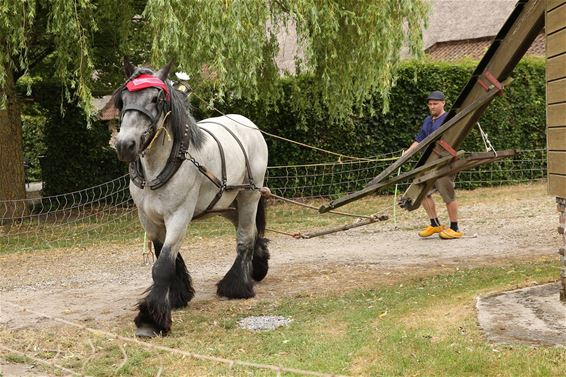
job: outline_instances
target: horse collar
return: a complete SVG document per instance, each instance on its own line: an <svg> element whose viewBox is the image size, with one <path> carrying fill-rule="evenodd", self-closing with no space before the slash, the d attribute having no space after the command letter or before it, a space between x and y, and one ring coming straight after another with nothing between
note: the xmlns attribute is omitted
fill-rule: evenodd
<svg viewBox="0 0 566 377"><path fill-rule="evenodd" d="M189 147L189 126L187 123L181 138L173 138L173 145L165 166L155 179L154 179L149 182L146 181L140 158L129 164L129 173L131 181L138 187L142 189L147 185L153 190L157 189L166 184L182 165Z"/></svg>

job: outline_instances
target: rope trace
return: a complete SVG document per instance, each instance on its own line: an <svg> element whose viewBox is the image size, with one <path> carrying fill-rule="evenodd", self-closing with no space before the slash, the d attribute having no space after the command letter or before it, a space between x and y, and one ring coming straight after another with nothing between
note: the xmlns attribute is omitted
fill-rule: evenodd
<svg viewBox="0 0 566 377"><path fill-rule="evenodd" d="M291 143L331 155L337 156L341 160L343 158L351 160L371 160L364 157L359 157L351 156L331 151L304 143L293 140L258 129L262 133L270 137ZM209 102L208 102L197 94L191 91L191 94L211 108L211 109L235 122L244 127L253 128L236 120L232 118L214 106L210 106Z"/></svg>

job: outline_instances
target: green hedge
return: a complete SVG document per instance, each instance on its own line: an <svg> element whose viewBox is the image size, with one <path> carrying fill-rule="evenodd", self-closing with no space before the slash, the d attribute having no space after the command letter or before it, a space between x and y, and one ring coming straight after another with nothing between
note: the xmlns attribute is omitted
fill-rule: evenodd
<svg viewBox="0 0 566 377"><path fill-rule="evenodd" d="M397 82L391 93L390 112L383 114L379 98L369 98L363 109L355 109L354 114L335 114L331 118L323 105L323 95L312 78L307 76L282 78L279 83L280 99L275 103L265 101L260 96L256 99L231 99L216 105L222 112L243 114L253 120L263 130L287 138L346 155L365 157L376 156L406 148L411 144L424 117L428 114L425 99L431 90L441 90L447 95L447 110L468 81L477 63L471 61L455 64L432 62L407 62L402 65ZM74 104L67 107L65 115L61 115L59 109L60 91L43 87L40 101L46 112L44 148L34 148L33 143L26 143L26 157L35 158L30 150L45 152L42 175L48 194L68 192L108 180L126 172L125 165L118 162L113 151L107 145L109 135L105 125L95 123L87 130L82 112ZM545 147L545 87L543 59L523 59L512 75L514 81L502 97L496 98L479 121L496 149L536 149ZM266 136L269 147L269 166L336 161L336 157ZM476 127L469 135L461 148L469 151L483 151L484 147ZM194 115L197 119L219 115L193 96ZM32 140L30 133L37 132L37 127L24 117L24 133L26 140ZM202 97L209 98L206 93L198 93ZM40 174L34 169L33 178Z"/></svg>

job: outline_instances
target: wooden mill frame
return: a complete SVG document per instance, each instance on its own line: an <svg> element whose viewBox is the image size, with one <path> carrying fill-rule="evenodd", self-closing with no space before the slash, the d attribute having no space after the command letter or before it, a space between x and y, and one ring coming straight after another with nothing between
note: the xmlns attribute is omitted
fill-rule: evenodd
<svg viewBox="0 0 566 377"><path fill-rule="evenodd" d="M549 194L557 197L558 209L560 213L558 232L563 236L563 245L560 249L561 273L560 277L562 282L560 299L566 302L566 263L565 258L566 240L565 236L566 220L566 0L519 0L450 110L442 126L424 140L410 152L404 155L378 175L363 189L330 202L320 208L320 212L324 213L377 191L402 179L415 178L410 186L401 198L400 205L410 211L417 209L432 187L436 178L501 158L513 155L515 151L506 151L495 153L473 154L467 157L456 151L479 119L495 95L502 93L511 80L510 75L537 36L545 28L546 42L547 124L548 188ZM413 170L398 177L388 177L404 163L420 151L425 151Z"/></svg>

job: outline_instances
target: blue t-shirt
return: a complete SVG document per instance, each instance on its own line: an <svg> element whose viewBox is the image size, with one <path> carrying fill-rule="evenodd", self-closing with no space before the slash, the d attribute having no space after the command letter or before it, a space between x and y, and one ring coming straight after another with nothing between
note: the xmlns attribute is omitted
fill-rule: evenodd
<svg viewBox="0 0 566 377"><path fill-rule="evenodd" d="M433 121L431 115L425 118L417 135L415 139L419 143L436 130L441 126L444 120L448 113L444 111L444 113Z"/></svg>

